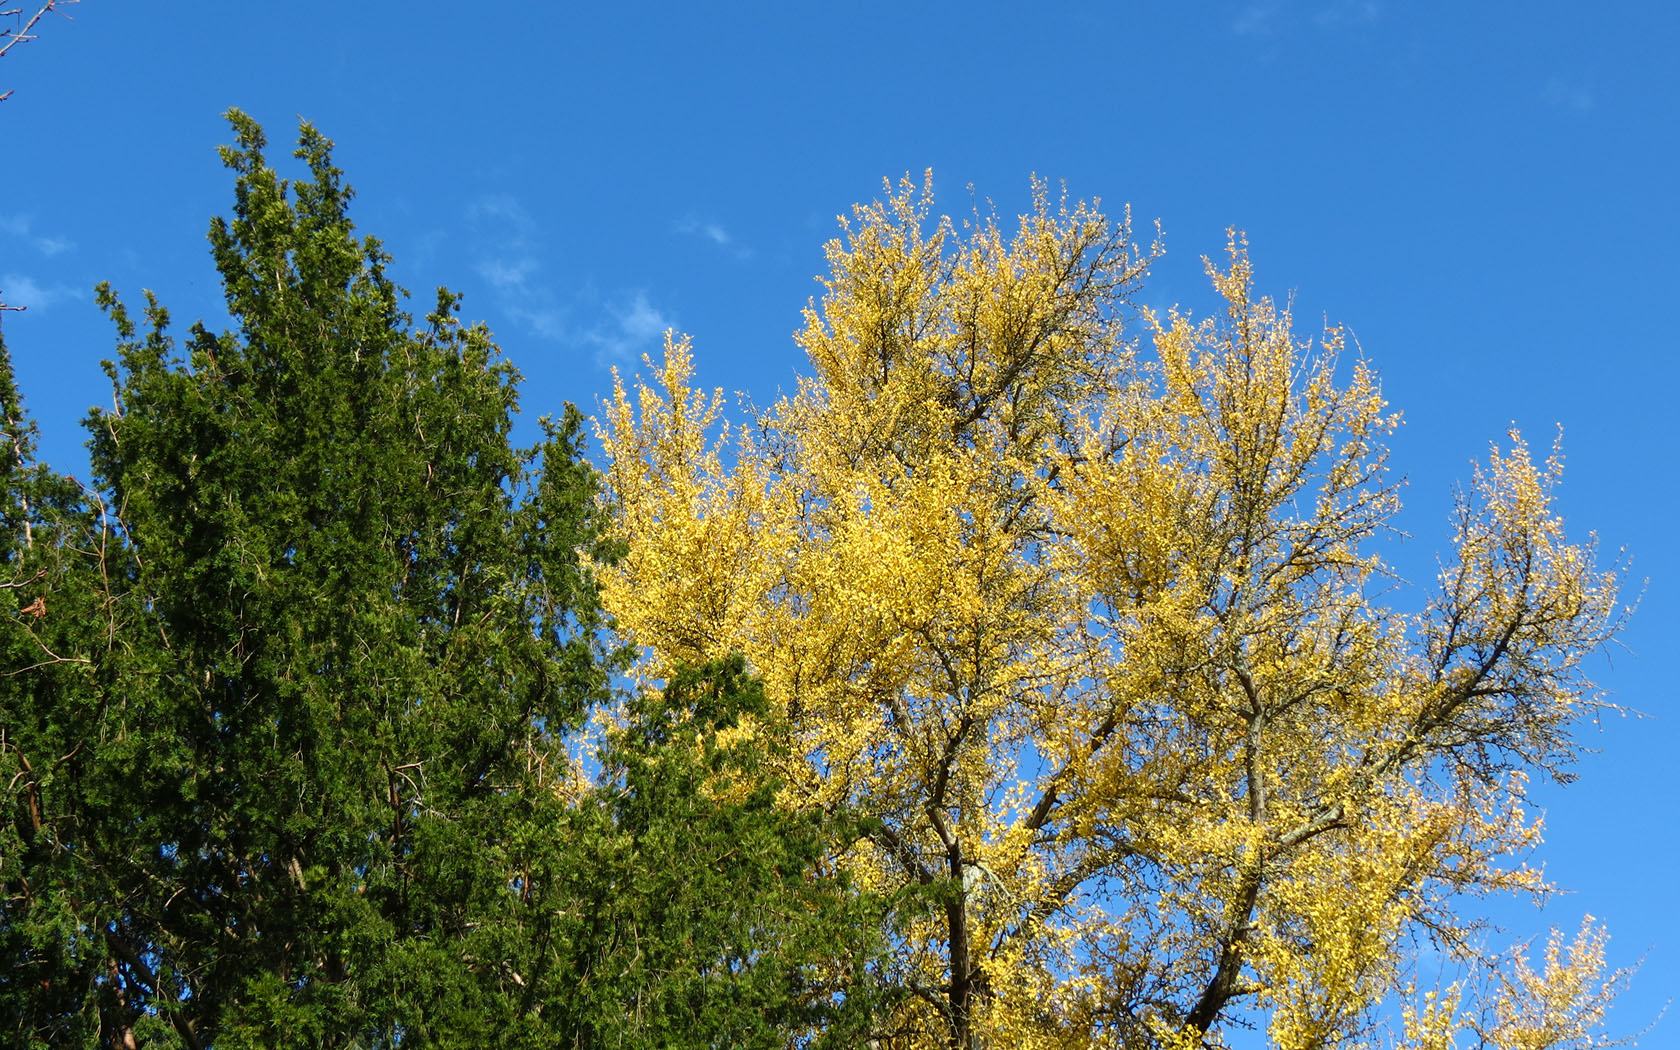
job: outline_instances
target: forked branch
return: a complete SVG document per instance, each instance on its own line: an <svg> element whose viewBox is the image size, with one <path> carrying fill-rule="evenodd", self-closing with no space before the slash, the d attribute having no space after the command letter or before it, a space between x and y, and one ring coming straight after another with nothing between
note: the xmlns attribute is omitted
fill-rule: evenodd
<svg viewBox="0 0 1680 1050"><path fill-rule="evenodd" d="M60 9L80 2L80 0L44 0L40 7L25 21L15 28L0 29L0 56L4 56L16 45L37 38L36 26L48 12L56 12L67 20L72 17ZM21 19L26 8L15 8L8 10L0 11L0 18ZM9 89L0 93L0 101L5 101L14 92Z"/></svg>

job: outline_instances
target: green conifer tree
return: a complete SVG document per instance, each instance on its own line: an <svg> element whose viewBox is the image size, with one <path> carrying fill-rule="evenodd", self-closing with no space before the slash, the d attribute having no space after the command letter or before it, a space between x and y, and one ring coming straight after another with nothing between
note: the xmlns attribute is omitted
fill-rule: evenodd
<svg viewBox="0 0 1680 1050"><path fill-rule="evenodd" d="M296 153L311 177L291 186L266 163L262 130L235 110L238 145L222 152L237 177L234 213L209 231L235 331L194 326L179 355L163 308L148 296L144 332L108 287L98 294L120 333L113 408L89 416L95 487L89 493L35 466L7 369L6 611L4 711L11 825L6 834L4 939L17 973L1 978L23 1041L120 1043L149 1036L187 1047L398 1042L410 1017L446 1010L484 1035L514 1028L535 1008L508 970L509 943L528 938L537 874L557 849L556 738L606 695L611 661L588 561L612 556L598 536L594 472L580 457L580 417L570 406L533 448L509 440L518 377L482 329L456 320L457 298L443 289L423 326L410 322L378 241L356 237L328 140L305 124Z"/></svg>
<svg viewBox="0 0 1680 1050"><path fill-rule="evenodd" d="M568 929L566 979L550 989L550 1005L567 1018L563 1044L591 1050L721 1047L762 1050L787 1046L850 1047L865 1045L893 992L882 983L883 932L890 907L879 895L860 892L832 864L835 847L862 836L857 820L816 810L790 811L777 801L778 784L767 772L789 747L789 727L737 656L678 671L662 692L641 694L629 703L625 723L600 753L606 775L592 802L572 811L569 885L579 920Z"/></svg>
<svg viewBox="0 0 1680 1050"><path fill-rule="evenodd" d="M682 673L663 691L633 698L601 754L598 786L579 792L566 736L608 697L622 654L602 613L591 566L613 560L576 410L568 406L532 448L510 440L518 377L482 328L457 321L458 298L444 289L422 325L405 313L379 242L356 236L330 142L305 123L296 153L310 176L292 185L268 165L261 128L232 110L237 145L222 151L237 180L233 214L209 231L234 330L217 333L198 323L178 348L165 310L148 294L142 323L107 286L98 293L119 334L112 406L88 417L94 478L86 487L35 462L35 434L0 349L0 1047L664 1047L848 1045L862 1036L876 1003L882 906L826 866L857 829L840 816L786 811L761 759L787 740L738 659Z"/></svg>

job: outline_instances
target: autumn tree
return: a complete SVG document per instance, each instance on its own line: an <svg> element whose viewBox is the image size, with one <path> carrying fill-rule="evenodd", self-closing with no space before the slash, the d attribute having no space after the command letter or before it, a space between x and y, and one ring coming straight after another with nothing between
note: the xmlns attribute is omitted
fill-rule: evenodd
<svg viewBox="0 0 1680 1050"><path fill-rule="evenodd" d="M1535 457L1514 432L1463 493L1439 576L1409 611L1377 545L1400 508L1383 441L1399 420L1339 328L1303 341L1287 307L1255 293L1246 243L1234 236L1223 264L1207 266L1221 309L1206 319L1132 306L1155 252L1135 247L1129 225L1035 187L1033 207L1010 237L995 218L933 219L930 190L907 183L855 213L827 249L830 272L796 339L811 363L795 394L732 427L721 394L695 389L689 343L673 339L657 372L631 390L619 384L600 424L615 524L629 554L604 576L606 605L644 649L643 676L739 650L799 734L801 758L786 770L790 802L862 809L873 833L844 857L862 887L925 887L940 904L901 926L891 976L907 994L878 1046L1217 1048L1233 1026L1259 1017L1275 1047L1440 1046L1479 1023L1491 1047L1578 1047L1563 1032L1476 1020L1547 1015L1590 1030L1607 981L1589 929L1577 955L1553 953L1544 976L1431 990L1410 963L1419 939L1485 976L1472 898L1489 891L1539 891L1542 879L1526 862L1539 828L1524 807L1531 775L1566 777L1574 724L1603 703L1581 665L1620 625L1614 576L1565 534L1552 502L1562 456ZM1385 1038L1372 1027L1384 1011L1404 1014Z"/></svg>

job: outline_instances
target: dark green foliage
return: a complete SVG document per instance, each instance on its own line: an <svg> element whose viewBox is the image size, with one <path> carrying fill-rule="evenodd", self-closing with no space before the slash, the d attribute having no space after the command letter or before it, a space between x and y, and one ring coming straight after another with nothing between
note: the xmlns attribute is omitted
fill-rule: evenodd
<svg viewBox="0 0 1680 1050"><path fill-rule="evenodd" d="M113 407L88 418L95 478L88 489L33 462L33 437L0 345L0 473L0 1026L0 1046L773 1046L850 1041L869 1016L871 903L822 871L849 830L829 817L781 810L760 767L780 736L740 662L698 670L630 706L627 726L603 752L608 786L571 806L564 736L606 699L616 662L588 565L616 554L602 537L594 470L581 458L581 419L570 406L531 449L510 442L518 378L480 327L462 326L447 290L419 327L403 311L378 241L356 238L328 141L305 124L296 153L310 178L291 186L266 164L261 129L235 110L238 145L222 154L237 176L234 212L209 234L236 331L216 334L197 324L178 351L164 310L149 295L141 326L107 287L98 293L120 336ZM751 744L718 742L743 714L760 727Z"/></svg>
<svg viewBox="0 0 1680 1050"><path fill-rule="evenodd" d="M5 347L0 342L0 408L5 434L0 456L0 718L0 926L0 1039L7 1045L90 1045L98 1036L99 989L105 974L106 947L81 903L99 892L105 874L90 861L86 847L64 825L74 794L102 807L118 795L109 784L89 783L99 742L88 734L103 718L104 671L92 655L113 650L115 615L99 573L101 552L112 540L96 505L73 480L54 474L34 461L35 430L24 414Z"/></svg>
<svg viewBox="0 0 1680 1050"><path fill-rule="evenodd" d="M83 1038L96 1014L106 1034L162 1022L181 1045L380 1040L408 993L451 998L489 1024L521 1005L503 995L500 946L526 919L510 879L532 863L507 843L557 848L530 828L555 826L547 778L554 738L606 695L608 660L586 555L610 556L598 538L592 472L579 458L581 420L570 408L535 449L509 443L516 377L481 329L461 326L447 292L419 330L402 311L377 241L356 239L327 141L306 125L297 152L312 178L292 188L264 162L261 130L235 112L239 146L223 154L238 176L234 217L213 223L210 238L237 331L218 335L196 325L179 359L162 308L149 301L143 335L108 288L99 293L121 336L114 409L90 416L94 470L111 529L74 489L7 517L16 576L30 576L50 545L48 616L8 618L13 668L29 654L28 630L48 631L81 661L13 676L5 685L9 764L54 765L56 781L40 789L51 862L30 865L27 889L7 878L7 936L88 956L66 1020L39 1008L20 1014L48 1042ZM13 505L49 480L38 471L10 487ZM448 969L447 988L416 988L417 972ZM31 549L14 535L31 513L42 521ZM33 993L8 977L5 994ZM105 619L108 638L85 629Z"/></svg>
<svg viewBox="0 0 1680 1050"><path fill-rule="evenodd" d="M574 860L581 863L573 889L583 920L572 935L573 984L556 990L556 1000L577 1022L565 1045L602 1048L844 1046L861 1045L881 1005L878 981L880 902L823 869L835 843L856 837L856 828L820 812L791 813L778 806L762 763L784 752L785 725L772 718L759 683L747 677L738 657L680 673L663 692L632 701L627 725L602 755L617 784L603 790L598 808L577 811ZM726 733L745 718L754 729L749 737Z"/></svg>

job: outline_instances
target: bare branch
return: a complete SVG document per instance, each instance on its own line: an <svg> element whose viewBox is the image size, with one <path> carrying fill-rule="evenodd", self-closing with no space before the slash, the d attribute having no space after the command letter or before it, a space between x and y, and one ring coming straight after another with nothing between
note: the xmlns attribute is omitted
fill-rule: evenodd
<svg viewBox="0 0 1680 1050"><path fill-rule="evenodd" d="M46 0L39 8L17 28L0 29L0 56L3 56L16 45L36 38L38 34L35 30L38 22L49 12L55 12L69 21L72 17L61 9L80 2L80 0ZM8 17L19 19L23 16L23 8L0 11L0 18ZM6 101L14 92L9 89L0 93L0 101Z"/></svg>

